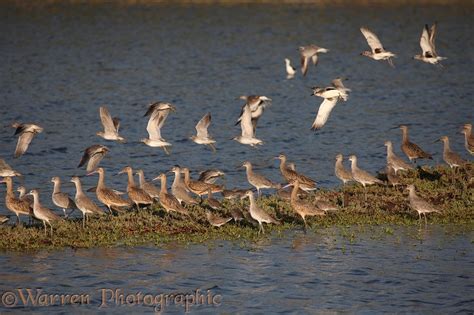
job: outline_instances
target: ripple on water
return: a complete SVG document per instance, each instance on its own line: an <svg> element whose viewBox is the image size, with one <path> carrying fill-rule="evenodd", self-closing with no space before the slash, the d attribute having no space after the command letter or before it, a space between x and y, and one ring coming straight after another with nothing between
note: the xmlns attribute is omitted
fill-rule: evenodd
<svg viewBox="0 0 474 315"><path fill-rule="evenodd" d="M245 172L235 169L245 160L260 163L259 172L275 181L281 181L277 162L269 159L283 152L303 172L328 187L340 184L333 174L334 156L338 153L360 155L364 169L375 172L385 164L384 150L379 147L385 139L400 142L400 132L389 128L404 123L411 124L411 137L427 151L440 154L441 147L434 140L445 134L452 138L452 148L466 157L458 127L474 118L472 107L472 74L474 65L468 56L474 49L469 30L473 29L473 18L457 6L423 7L371 8L370 13L344 6L332 11L315 7L285 6L179 6L135 7L129 11L112 5L102 10L86 5L80 8L64 6L42 11L9 10L0 20L2 32L2 59L0 73L8 74L8 80L2 80L0 116L4 125L13 121L36 121L45 126L45 132L35 137L27 153L19 159L12 158L16 142L11 128L0 128L1 155L24 176L21 183L29 187L40 187L44 205L51 207L51 176L60 176L64 181L73 174L82 175L86 170L76 168L84 148L95 143L106 144L112 151L100 164L106 169L107 184L119 190L125 190L125 177L113 176L125 165L143 168L148 180L176 164L190 167L195 178L198 171L212 166L226 171L226 186L246 187ZM244 308L248 313L274 313L338 311L371 313L377 311L422 313L435 309L450 313L472 310L474 290L472 282L472 233L450 237L435 227L424 234L410 227L394 232L402 244L395 245L389 240L375 240L366 235L351 243L333 232L304 235L300 232L263 240L243 249L225 242L211 250L201 245L182 246L171 244L163 247L113 248L20 254L1 253L0 288L39 287L55 291L59 284L93 290L103 287L144 288L151 291L164 292L212 287L223 294L225 300L217 311L230 313ZM442 69L411 61L411 53L401 53L395 69L358 56L364 42L357 27L370 20L372 26L399 52L410 52L419 47L407 34L419 34L419 21L431 21L440 20L440 50L449 58ZM259 123L257 134L266 143L258 148L250 148L229 140L241 131L234 124L243 103L234 99L243 94L264 94L274 100ZM147 104L155 100L169 100L179 109L170 115L162 133L174 146L170 156L136 142L146 136L144 112ZM316 133L309 130L321 100L311 96L310 86L327 84L336 76L350 77L346 84L353 90L347 103L339 103L323 129ZM313 42L315 26L325 46L332 49L305 78L285 79L283 59L286 55L297 65L297 47L303 42ZM125 144L104 141L94 134L100 129L98 106L105 105L122 120L121 133L129 142ZM209 110L214 116L210 131L217 140L217 154L187 140L199 118ZM84 187L96 186L97 177L83 177ZM64 185L64 191L73 193L73 186ZM48 313L53 309L45 308L34 312ZM4 200L4 190L0 190L0 200Z"/></svg>

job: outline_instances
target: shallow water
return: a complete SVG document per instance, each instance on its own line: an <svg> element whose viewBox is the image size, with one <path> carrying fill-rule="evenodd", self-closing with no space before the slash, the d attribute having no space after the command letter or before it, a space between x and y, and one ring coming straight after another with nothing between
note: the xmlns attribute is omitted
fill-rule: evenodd
<svg viewBox="0 0 474 315"><path fill-rule="evenodd" d="M12 128L0 128L1 156L25 176L24 183L27 187L41 187L44 202L48 202L52 186L48 179L58 175L66 182L72 174L84 174L84 170L76 168L84 148L95 143L107 144L112 152L101 164L107 170L107 182L118 189L125 189L126 176L113 176L125 165L143 169L149 179L177 164L189 166L196 176L199 171L213 166L227 172L226 185L246 187L245 171L237 168L245 159L253 162L258 170L277 182L282 180L274 156L283 151L298 168L326 187L340 184L332 172L336 153L358 154L360 166L374 172L383 169L385 156L384 140L392 140L399 155L400 130L391 128L401 123L410 124L412 139L435 156L435 162L441 162L441 144L432 142L444 134L452 139L452 147L466 157L462 136L458 132L461 124L474 121L473 100L473 45L470 36L474 24L467 8L443 7L376 8L367 11L358 7L264 6L167 6L118 8L111 6L69 6L33 11L16 11L4 6L1 10L0 58L1 62L0 118L3 127L15 120L38 122L46 130L34 139L26 155L15 161L12 157L16 142ZM240 133L240 128L234 124L240 112L241 102L237 97L243 94L261 94L272 98L273 102L259 122L257 134L266 144L256 149L228 140ZM338 76L348 77L347 86L353 90L347 103L339 102L321 132L313 133L310 128L321 99L311 96L310 86L325 85ZM162 131L163 136L173 144L173 153L167 157L162 150L148 147L137 141L146 136L146 105L156 99L174 102L178 110L170 115ZM424 23L439 20L438 52L447 58L442 69L410 59L419 49L419 35ZM307 78L286 79L283 59L288 56L296 67L299 56L297 46L313 42L331 50L321 57L317 68L310 68ZM358 54L368 46L358 29L360 25L367 25L374 29L387 47L399 54L393 70L385 63L372 61ZM105 105L122 120L121 133L129 141L126 145L103 140L94 134L100 129L98 106ZM194 132L194 125L207 111L214 115L210 131L217 140L217 154L186 139ZM83 179L85 186L95 185L97 177ZM63 190L73 191L72 184Z"/></svg>
<svg viewBox="0 0 474 315"><path fill-rule="evenodd" d="M59 176L66 182L72 174L85 174L76 167L84 148L95 143L107 144L112 151L101 164L107 171L107 183L117 189L125 189L125 176L113 176L125 165L144 169L148 179L168 170L175 164L185 165L196 171L215 166L227 172L226 186L246 187L244 171L236 168L245 160L251 160L259 171L276 181L281 181L276 162L271 158L284 151L297 168L328 188L339 184L332 172L336 153L358 154L360 166L372 172L380 171L385 162L384 140L392 140L399 154L400 131L389 129L402 123L411 124L411 138L435 156L434 163L441 162L441 144L432 142L442 135L450 136L452 148L466 157L459 128L463 123L473 122L473 53L471 8L447 7L427 7L383 8L288 6L168 6L119 8L112 6L58 6L48 9L22 11L0 5L0 123L4 126L15 120L40 123L46 130L33 140L27 154L14 161L12 157L16 142L11 127L0 128L1 157L26 176L20 182L29 188L41 187L42 202L50 207L51 176ZM219 242L205 245L72 250L18 254L1 253L0 291L23 287L42 288L49 293L90 293L93 305L70 307L68 311L97 310L101 288L123 288L127 293L140 290L154 294L191 291L198 288L222 295L222 304L215 309L202 305L191 310L205 313L210 311L229 312L244 308L252 313L289 312L295 309L308 313L325 310L340 311L426 312L433 309L450 313L474 309L472 234L448 236L434 226L418 242L415 229L402 230L381 241L367 234L352 244L329 230L321 234L304 236L297 231L242 248L238 244ZM272 98L273 102L259 122L257 134L266 144L254 150L230 140L241 130L233 126L240 112L241 102L235 99L241 94L261 94ZM347 103L338 103L324 129L316 133L309 130L321 99L311 97L310 86L327 84L337 76L348 77L347 86L353 90ZM162 133L173 145L171 156L136 142L146 136L144 114L147 104L156 100L171 101L179 110L169 116ZM310 68L308 76L287 80L283 60L289 56L294 66L298 64L297 46L313 42L332 51L321 57L317 69ZM440 55L448 57L442 69L411 60L419 51L418 41L422 25L439 20L437 48ZM373 28L387 48L399 54L395 68L357 55L368 47L358 29L362 24ZM100 129L98 108L104 104L122 120L121 134L129 141L124 144L103 141L94 134ZM210 131L217 140L218 154L186 140L194 131L194 125L207 111L214 115ZM153 308L124 308L123 312L153 311ZM86 187L96 185L96 177L82 179ZM65 308L34 308L48 313ZM183 307L168 307L169 312L182 312ZM73 193L73 187L65 184L63 190Z"/></svg>
<svg viewBox="0 0 474 315"><path fill-rule="evenodd" d="M121 289L125 295L186 293L191 294L195 289L221 296L220 305L190 305L191 312L202 313L216 312L227 313L243 309L247 313L265 313L274 312L284 314L297 310L301 313L312 313L324 311L375 312L427 312L434 309L442 313L468 312L474 309L473 293L474 259L471 242L474 236L472 232L455 236L438 227L419 230L415 227L394 229L393 235L383 233L380 227L364 232L355 232L355 239L342 238L338 229L328 229L305 235L299 230L246 245L220 241L202 245L183 246L171 244L163 248L147 247L76 250L0 255L2 266L0 292L21 288L40 288L47 294L90 294L89 304L62 307L58 306L41 307L23 306L20 297L15 311L64 312L93 310L133 312L152 312L155 308L138 303L132 306L119 306L120 302L109 300L111 293L102 298L102 289ZM184 306L168 305L164 313L183 313Z"/></svg>

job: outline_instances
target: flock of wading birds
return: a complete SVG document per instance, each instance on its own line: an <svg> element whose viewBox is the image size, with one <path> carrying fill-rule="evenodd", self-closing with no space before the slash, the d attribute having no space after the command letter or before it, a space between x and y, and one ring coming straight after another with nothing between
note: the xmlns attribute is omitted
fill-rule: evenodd
<svg viewBox="0 0 474 315"><path fill-rule="evenodd" d="M141 206L149 206L158 201L167 212L176 212L183 215L189 215L189 210L184 206L199 204L206 194L208 207L206 217L211 225L219 227L232 220L237 222L245 218L259 224L260 231L264 232L262 223L277 224L281 222L267 213L257 205L252 190L240 189L226 190L223 185L216 184L217 179L225 174L215 168L202 172L198 180L191 179L189 169L176 166L170 170L175 174L170 194L167 190L167 179L164 173L153 179L162 182L159 190L152 182L146 181L142 169L135 172L139 179L139 186L135 184L133 170L129 165L120 171L128 176L127 194L129 199L124 198L122 192L107 187L105 183L105 170L97 166L109 150L106 146L96 144L86 148L78 167L86 165L87 175L98 174L99 178L97 185L87 191L95 191L98 200L107 207L111 214L115 211L119 213L134 206L139 210ZM293 163L287 163L286 155L282 154L275 158L280 159L280 172L288 183L286 186L276 183L253 171L252 164L248 161L243 163L249 184L255 187L259 196L262 189L278 189L279 196L290 200L291 207L302 219L306 229L306 216L324 216L327 211L338 210L337 206L317 195L313 203L299 197L316 188L316 182L304 175L297 172ZM23 186L18 187L19 197L13 191L13 177L21 175L10 167L4 160L0 159L0 173L6 186L5 204L17 217L17 224L21 222L20 215L26 215L42 221L46 233L48 224L53 235L52 222L63 219L40 203L38 190L34 189L27 194ZM261 140L256 138L257 123L272 100L265 96L252 95L239 97L245 101L236 124L240 124L241 134L233 139L243 144L252 146L264 144ZM82 212L84 228L89 215L101 215L106 214L83 191L79 176L74 176L69 180L76 185L76 193L73 200L61 190L61 181L59 177L53 177L54 189L52 195L52 202L64 211L64 218L69 217L65 209L78 209ZM149 146L162 148L168 155L172 145L161 136L161 129L170 111L175 111L175 106L166 102L151 103L144 115L150 117L146 127L149 137L140 141ZM336 78L328 88L313 87L313 95L324 98L312 127L316 130L322 128L326 122L332 109L339 100L347 101L350 90L344 86L342 79ZM366 186L376 184L386 184L379 179L358 167L356 155L350 155L351 171L345 169L342 163L344 157L339 153L336 157L335 174L345 184L353 180L363 185L366 200ZM434 41L436 29L436 23L430 28L425 24L420 41L422 53L413 58L431 64L437 64L445 58L437 55ZM412 165L394 153L391 142L386 140L387 154L387 164L386 169L388 182L394 187L401 184L397 172L413 169ZM34 136L42 132L43 128L36 124L15 123L11 126L17 129L14 135L19 135L14 157L19 157L25 153ZM106 107L100 107L100 118L104 130L96 133L106 140L126 142L119 134L120 121L112 117ZM376 60L386 60L393 66L392 58L396 55L384 49L378 37L366 28L360 28L372 50L360 54ZM235 208L231 212L231 217L222 217L208 208L219 210L222 203L213 197L213 193L221 193L225 199L249 198L250 204L248 213ZM420 159L432 159L430 155L408 139L408 126L401 125L402 135L401 149L411 162ZM196 125L196 135L189 138L196 143L209 146L214 152L216 141L208 134L208 128L211 122L211 114L207 113ZM416 194L414 185L408 185L409 204L418 214L420 221L422 213L426 217L427 213L441 211ZM318 62L318 53L325 53L329 50L315 45L299 47L303 76L307 73L310 59L315 66ZM443 159L452 169L462 167L466 162L461 156L451 150L448 137L444 136L438 140L444 142ZM474 141L471 124L465 124L462 129L465 139L465 147L470 154L474 156ZM285 58L287 78L291 79L297 73L291 66L289 60ZM8 217L0 215L0 223L8 222ZM293 186L291 192L284 190L287 186ZM199 202L192 194L201 197Z"/></svg>

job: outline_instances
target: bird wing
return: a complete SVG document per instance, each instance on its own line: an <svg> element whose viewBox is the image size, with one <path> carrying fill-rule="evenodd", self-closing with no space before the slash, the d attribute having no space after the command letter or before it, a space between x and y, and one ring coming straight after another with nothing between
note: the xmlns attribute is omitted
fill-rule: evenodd
<svg viewBox="0 0 474 315"><path fill-rule="evenodd" d="M81 196L80 198L76 199L76 203L79 207L84 208L94 213L99 214L104 214L103 210L92 201L89 197L85 196Z"/></svg>
<svg viewBox="0 0 474 315"><path fill-rule="evenodd" d="M161 129L163 127L164 123L167 118L169 114L169 110L167 109L165 110L161 110L154 114L155 116L157 115L159 116L158 121L158 127Z"/></svg>
<svg viewBox="0 0 474 315"><path fill-rule="evenodd" d="M0 170L12 170L12 168L4 161L6 160L0 159Z"/></svg>
<svg viewBox="0 0 474 315"><path fill-rule="evenodd" d="M34 136L34 132L24 132L20 134L15 151L14 157L17 158L25 153Z"/></svg>
<svg viewBox="0 0 474 315"><path fill-rule="evenodd" d="M303 76L305 76L307 72L308 68L308 59L310 59L302 55L301 56L301 60L300 58L301 64L301 69Z"/></svg>
<svg viewBox="0 0 474 315"><path fill-rule="evenodd" d="M209 184L213 184L217 179L218 177L223 176L224 176L224 173L222 171L215 169L211 169L200 172L200 177L199 175L198 181L200 181L205 182Z"/></svg>
<svg viewBox="0 0 474 315"><path fill-rule="evenodd" d="M17 123L13 123L12 126L14 128L16 128L15 131L14 135L16 135L21 133L25 131L26 127L26 125L24 124Z"/></svg>
<svg viewBox="0 0 474 315"><path fill-rule="evenodd" d="M58 192L58 193L53 194L53 202L58 203L56 204L59 208L60 207L69 209L76 208L76 206L73 200L69 197L67 193L62 192Z"/></svg>
<svg viewBox="0 0 474 315"><path fill-rule="evenodd" d="M101 145L92 145L85 150L80 162L79 163L78 167L82 167L84 164L88 162L87 169L88 173L89 172L95 169L99 163L103 158L107 152L105 147Z"/></svg>
<svg viewBox="0 0 474 315"><path fill-rule="evenodd" d="M278 185L272 182L272 181L260 174L256 173L253 174L253 175L256 180L257 178L257 181L265 185L270 187L275 186L277 186Z"/></svg>
<svg viewBox="0 0 474 315"><path fill-rule="evenodd" d="M142 189L137 187L130 187L128 191L128 193L129 199L133 200L135 202L147 204L148 203L153 203L153 198L147 193Z"/></svg>
<svg viewBox="0 0 474 315"><path fill-rule="evenodd" d="M95 153L101 148L101 145L92 145L84 150L84 153L79 163L78 167L80 167L84 165L91 157Z"/></svg>
<svg viewBox="0 0 474 315"><path fill-rule="evenodd" d="M382 184L383 182L377 178L366 171L361 169L359 169L356 176L358 179L363 181L377 183Z"/></svg>
<svg viewBox="0 0 474 315"><path fill-rule="evenodd" d="M366 39L368 44L372 50L373 53L379 53L383 51L384 51L383 45L382 44L379 39L373 32L368 29L364 27L361 27L360 30Z"/></svg>
<svg viewBox="0 0 474 315"><path fill-rule="evenodd" d="M431 43L430 40L429 30L428 25L425 25L424 30L423 28L422 34L420 40L420 46L422 50L423 56L431 56L433 53L433 48Z"/></svg>
<svg viewBox="0 0 474 315"><path fill-rule="evenodd" d="M163 194L160 194L160 203L161 203L163 207L168 208L179 213L187 214L188 212L179 202L174 196L167 193Z"/></svg>
<svg viewBox="0 0 474 315"><path fill-rule="evenodd" d="M101 151L96 151L89 157L89 161L87 165L87 171L90 172L96 169L98 165L105 155L105 152Z"/></svg>
<svg viewBox="0 0 474 315"><path fill-rule="evenodd" d="M431 27L429 35L431 36L429 37L432 48L432 52L436 55L435 37L436 35L437 26L437 22L435 22Z"/></svg>
<svg viewBox="0 0 474 315"><path fill-rule="evenodd" d="M332 80L331 84L337 89L339 90L351 92L349 91L351 90L345 87L341 78L337 78L333 80Z"/></svg>
<svg viewBox="0 0 474 315"><path fill-rule="evenodd" d="M143 117L150 116L152 115L159 104L161 102L156 102L154 103L153 103L149 105L147 110Z"/></svg>
<svg viewBox="0 0 474 315"><path fill-rule="evenodd" d="M318 113L312 126L312 129L316 130L322 128L328 119L329 116L332 110L335 106L337 103L338 98L327 98L329 99L324 99L319 108Z"/></svg>
<svg viewBox="0 0 474 315"><path fill-rule="evenodd" d="M44 214L44 216L46 216L48 220L53 220L53 221L57 220L61 220L61 218L55 213L51 210L45 207L41 207L43 208L41 209Z"/></svg>
<svg viewBox="0 0 474 315"><path fill-rule="evenodd" d="M242 137L247 138L254 138L254 131L251 116L251 111L249 106L245 104L244 109L244 111L241 118L241 122Z"/></svg>
<svg viewBox="0 0 474 315"><path fill-rule="evenodd" d="M197 137L200 138L208 138L209 136L208 132L208 128L211 122L211 115L212 114L208 113L203 117L201 119L197 124L195 128L197 132Z"/></svg>
<svg viewBox="0 0 474 315"><path fill-rule="evenodd" d="M130 206L130 202L120 197L114 190L107 188L102 188L100 192L111 205L117 207L123 207ZM105 204L102 200L101 202Z"/></svg>
<svg viewBox="0 0 474 315"><path fill-rule="evenodd" d="M235 126L239 124L242 118L243 112L244 114L244 109L247 104L246 102L243 106L242 104L240 115L239 113L239 117L235 124Z"/></svg>
<svg viewBox="0 0 474 315"><path fill-rule="evenodd" d="M103 106L101 107L100 108L100 116L101 122L104 128L105 133L117 133L117 129L116 128L113 120L107 108Z"/></svg>
<svg viewBox="0 0 474 315"><path fill-rule="evenodd" d="M149 135L149 139L152 140L162 140L161 133L161 127L166 116L162 115L161 112L152 115L151 116L148 122L147 127L146 129Z"/></svg>
<svg viewBox="0 0 474 315"><path fill-rule="evenodd" d="M259 209L260 211L258 215L259 216L261 221L266 223L270 223L279 224L280 222L274 218L272 216L261 209Z"/></svg>
<svg viewBox="0 0 474 315"><path fill-rule="evenodd" d="M91 152L90 151L92 147L90 147L85 150L81 159L77 167L81 167L89 160L91 156Z"/></svg>
<svg viewBox="0 0 474 315"><path fill-rule="evenodd" d="M120 125L120 119L117 117L115 117L112 119L113 123L113 124L117 132L119 131Z"/></svg>
<svg viewBox="0 0 474 315"><path fill-rule="evenodd" d="M151 183L149 182L145 182L141 188L153 198L155 198L159 196L160 192L160 190L155 186Z"/></svg>
<svg viewBox="0 0 474 315"><path fill-rule="evenodd" d="M162 108L162 105L168 105L171 107L173 106L169 103L160 101L158 101L149 105L147 110L144 116L143 117L156 115L155 114L160 111L161 111L160 108Z"/></svg>
<svg viewBox="0 0 474 315"><path fill-rule="evenodd" d="M261 99L261 97L256 95L251 95L247 97L246 104L248 104L249 105L252 112L256 111L261 103L265 101L264 99Z"/></svg>
<svg viewBox="0 0 474 315"><path fill-rule="evenodd" d="M433 205L422 198L420 196L416 195L414 199L414 204L419 208L424 209L429 211L427 212L440 212L440 210L433 206Z"/></svg>
<svg viewBox="0 0 474 315"><path fill-rule="evenodd" d="M465 138L467 138L466 141L468 146L470 147L474 147L474 137L472 136L468 137Z"/></svg>
<svg viewBox="0 0 474 315"><path fill-rule="evenodd" d="M465 164L466 162L460 155L455 152L451 151L447 153L448 159L455 163L456 164L460 166Z"/></svg>
<svg viewBox="0 0 474 315"><path fill-rule="evenodd" d="M411 151L410 153L413 155L413 154L417 156L417 158L431 158L431 154L427 153L416 144L412 142L408 142L406 145L402 145L402 150L407 156L411 155L404 151L407 149ZM406 147L406 149L403 148Z"/></svg>

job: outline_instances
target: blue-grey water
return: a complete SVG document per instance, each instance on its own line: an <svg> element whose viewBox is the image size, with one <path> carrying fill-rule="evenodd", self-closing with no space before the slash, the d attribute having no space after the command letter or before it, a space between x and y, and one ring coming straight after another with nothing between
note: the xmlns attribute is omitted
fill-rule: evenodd
<svg viewBox="0 0 474 315"><path fill-rule="evenodd" d="M190 167L194 174L211 166L226 172L225 184L229 187L247 187L244 170L236 168L245 160L253 161L257 170L276 181L282 181L274 157L283 151L298 169L328 188L339 184L332 172L336 153L359 155L359 165L372 172L380 170L385 164L384 140L392 140L399 154L400 130L391 128L403 123L410 125L411 138L434 156L434 163L441 163L441 144L433 142L442 135L450 136L452 148L467 158L459 129L462 124L473 121L474 56L472 6L332 7L276 5L262 6L139 6L121 7L110 5L47 6L41 9L24 10L0 4L0 156L25 176L18 181L29 188L40 188L43 203L51 207L52 176L60 176L66 183L72 175L85 173L76 168L84 148L95 143L106 144L112 151L100 164L106 169L108 185L124 190L125 176L111 176L127 165L143 169L149 179L177 164ZM218 243L210 249L206 246L155 248L123 248L17 254L2 253L1 288L40 287L53 291L80 289L87 292L110 286L132 290L169 291L214 288L225 297L219 311L225 312L245 309L252 313L331 310L368 311L376 310L422 312L432 309L448 312L472 309L472 235L449 237L434 232L423 246L410 239L397 244L368 238L351 246L349 251L342 253L339 242L317 236L302 237L290 234L281 239L272 239L250 251L228 243ZM242 104L237 96L249 94L266 95L274 100L259 122L256 135L266 143L257 150L229 140L240 133L239 127L234 125ZM337 105L323 129L315 134L310 128L321 99L311 96L311 86L325 86L338 75L348 78L346 84L352 91L348 101ZM157 100L171 101L178 108L166 121L162 134L173 146L171 156L137 142L146 135L146 105ZM443 68L414 61L411 57L419 52L419 38L423 24L438 21L437 53L447 57ZM321 56L317 68L311 67L305 79L298 73L293 80L287 80L283 60L287 56L297 68L299 63L298 46L311 42L331 50ZM368 47L358 29L364 24L378 33L386 48L398 54L394 70L386 63L373 61L358 54ZM44 126L44 132L35 138L24 156L13 160L16 139L9 125L12 121L33 122ZM121 118L121 134L129 141L125 144L108 142L94 135L101 128L98 111L100 105L106 105L113 115ZM207 112L212 112L211 133L217 141L217 154L188 140L197 121ZM86 187L95 185L97 177L82 178ZM65 184L62 190L73 193L73 187ZM0 214L9 213L2 206Z"/></svg>
<svg viewBox="0 0 474 315"><path fill-rule="evenodd" d="M11 303L13 311L62 312L108 311L137 312L152 312L161 304L149 305L132 300L129 305L113 298L110 290L120 289L120 293L134 297L140 293L154 296L162 294L193 294L196 289L220 296L219 305L191 305L191 313L234 313L239 311L248 314L341 312L386 313L406 312L413 313L468 313L474 310L474 256L472 250L473 232L455 236L438 227L429 227L419 231L415 228L396 228L394 235L384 235L379 228L362 233L356 232L354 241L341 237L337 229L325 229L316 234L288 233L279 237L244 246L238 243L214 242L203 245L182 246L171 244L164 248L147 247L67 250L61 251L1 255L0 291L16 295L16 304ZM25 306L17 289L27 296L26 288L33 289L32 294L36 296L40 287L45 294L89 294L88 304L76 305L33 306L31 301ZM165 313L184 313L184 306L171 304L165 308ZM105 299L101 296L106 289Z"/></svg>

